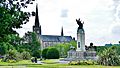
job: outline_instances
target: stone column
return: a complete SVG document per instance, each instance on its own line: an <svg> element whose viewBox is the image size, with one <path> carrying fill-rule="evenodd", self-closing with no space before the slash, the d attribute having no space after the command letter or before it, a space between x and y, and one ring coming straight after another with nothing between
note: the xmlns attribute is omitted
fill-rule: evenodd
<svg viewBox="0 0 120 68"><path fill-rule="evenodd" d="M82 29L78 29L77 32L77 50L75 51L85 51L85 33L83 27Z"/></svg>

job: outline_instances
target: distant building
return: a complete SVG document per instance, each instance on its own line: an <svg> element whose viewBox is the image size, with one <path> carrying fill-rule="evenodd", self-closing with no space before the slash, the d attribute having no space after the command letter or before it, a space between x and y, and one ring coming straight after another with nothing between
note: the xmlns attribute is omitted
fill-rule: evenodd
<svg viewBox="0 0 120 68"><path fill-rule="evenodd" d="M35 21L35 25L33 27L33 32L35 32L36 33L41 44L42 49L43 49L47 47L52 46L56 44L63 43L67 43L73 40L71 36L64 36L63 30L63 26L61 30L61 35L57 36L59 35L42 35L41 28L41 26L39 22L38 9L38 5L36 5L36 10Z"/></svg>

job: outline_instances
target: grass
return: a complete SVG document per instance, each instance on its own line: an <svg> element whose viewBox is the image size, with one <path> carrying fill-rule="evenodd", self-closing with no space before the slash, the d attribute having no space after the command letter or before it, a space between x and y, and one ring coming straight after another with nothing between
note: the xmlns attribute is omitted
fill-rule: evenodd
<svg viewBox="0 0 120 68"><path fill-rule="evenodd" d="M10 63L4 62L0 62L0 68L120 68L120 66L109 66L95 65L75 65L61 64L58 63L54 64L41 64L43 65L39 64L33 63L29 60L22 60L24 61L20 61L16 63ZM54 62L59 60L55 59L53 61L53 59L49 60L44 60L45 63L54 63Z"/></svg>

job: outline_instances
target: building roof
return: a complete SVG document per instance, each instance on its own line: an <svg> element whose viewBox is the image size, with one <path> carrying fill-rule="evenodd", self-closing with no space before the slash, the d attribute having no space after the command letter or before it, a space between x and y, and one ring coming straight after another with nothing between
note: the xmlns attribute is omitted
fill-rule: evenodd
<svg viewBox="0 0 120 68"><path fill-rule="evenodd" d="M51 35L40 35L40 39L43 41L45 41L49 42L47 41L52 42L68 42L72 40L72 37L70 36L63 36Z"/></svg>

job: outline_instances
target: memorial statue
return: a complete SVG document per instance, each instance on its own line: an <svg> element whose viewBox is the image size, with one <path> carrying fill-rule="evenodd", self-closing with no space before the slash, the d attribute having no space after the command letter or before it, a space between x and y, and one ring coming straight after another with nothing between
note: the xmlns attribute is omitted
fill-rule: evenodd
<svg viewBox="0 0 120 68"><path fill-rule="evenodd" d="M82 23L80 19L80 17L78 20L76 19L77 24L79 25L78 29L83 29L83 26L84 22Z"/></svg>

